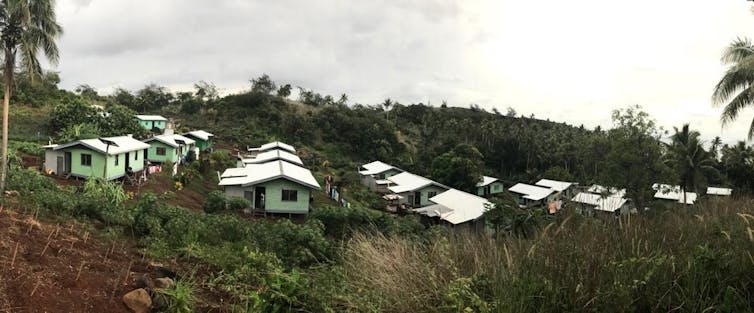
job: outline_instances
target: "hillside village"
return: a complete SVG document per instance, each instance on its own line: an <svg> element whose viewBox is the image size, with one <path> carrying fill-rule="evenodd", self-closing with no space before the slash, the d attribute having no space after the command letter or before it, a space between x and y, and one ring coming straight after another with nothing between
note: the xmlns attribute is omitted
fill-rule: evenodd
<svg viewBox="0 0 754 313"><path fill-rule="evenodd" d="M0 4L3 107L0 156L0 312L121 312L126 313L255 312L368 313L754 312L754 124L746 120L754 103L754 42L736 32L749 26L754 7L746 2L637 2L627 6L610 2L548 3L511 2L413 1L350 2L264 1L177 2L12 0Z"/></svg>
<svg viewBox="0 0 754 313"><path fill-rule="evenodd" d="M507 188L500 179L488 176L479 177L475 194L455 189L443 184L380 161L362 164L358 171L363 185L379 195L385 202L384 211L400 214L415 213L423 216L427 223L452 225L475 224L477 229L484 230L483 214L495 205L488 200L507 192L520 208L540 211L545 214L556 214L570 203L580 214L604 218L637 213L638 209L626 195L625 188L596 185L582 186L577 182L560 181L543 178L533 184L517 183ZM213 134L203 130L194 130L176 135L169 119L159 115L135 115L134 119L152 135L139 141L131 135L85 139L68 143L44 145L45 153L42 171L48 175L62 176L68 179L94 179L117 180L133 185L143 184L151 175L165 170L177 176L183 165L190 163L213 151ZM338 187L325 179L325 190L299 157L295 148L285 143L276 141L237 152L236 168L226 168L219 176L218 188L222 189L228 198L239 198L249 202L241 210L247 214L309 214L313 209L313 193L324 191L328 197L338 203L347 203L337 191ZM681 186L655 183L652 187L655 199L689 205L693 205L700 196L694 192L683 192ZM718 197L731 196L733 189L709 186L703 197Z"/></svg>

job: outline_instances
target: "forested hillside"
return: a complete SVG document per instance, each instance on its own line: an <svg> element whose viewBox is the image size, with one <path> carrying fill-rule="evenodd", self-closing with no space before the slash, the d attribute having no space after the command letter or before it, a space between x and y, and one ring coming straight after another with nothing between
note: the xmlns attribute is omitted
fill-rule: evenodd
<svg viewBox="0 0 754 313"><path fill-rule="evenodd" d="M79 220L103 243L99 246L132 244L139 253L130 255L141 268L154 261L178 271L177 286L155 310L177 312L193 310L219 312L542 312L705 311L738 312L751 310L754 273L751 199L752 148L745 143L729 146L700 142L698 133L683 126L667 131L661 129L638 107L617 108L613 115L614 128L593 130L514 114L445 105L401 104L391 100L369 105L350 103L347 96L332 97L301 88L295 97L289 84L279 87L265 75L252 80L247 91L221 96L214 85L200 81L192 91L173 92L154 83L134 91L119 89L105 96L85 84L73 91L59 90L55 74L46 74L43 84L20 84L11 115L12 160L8 188L19 194L4 201L9 208L50 225ZM550 217L509 205L505 199L494 200L500 210L490 211L487 230L481 233L422 223L416 215L401 216L370 209L380 205L378 197L360 185L357 167L376 158L462 189L471 189L482 174L500 177L507 182L532 181L543 177L624 187L638 207L651 206L652 210L605 221L581 216L568 207L560 214ZM217 151L184 168L176 177L160 173L141 189L125 188L120 184L90 180L80 186L41 175L38 169L24 169L25 158L42 154L38 144L127 133L140 137L147 135L132 117L138 112L172 117L178 131L203 129L216 134ZM301 158L318 179L330 174L346 189L352 208L344 208L317 193L311 215L301 219L251 218L238 213L242 206L217 191L217 172L233 165L232 153L276 139L295 145ZM704 201L693 207L654 205L651 186L655 182L676 183L698 191L708 184L733 186L737 199ZM132 286L133 279L123 279L127 286L116 285L109 297L120 296ZM189 198L201 198L205 204L191 208ZM133 253L124 247L119 262Z"/></svg>

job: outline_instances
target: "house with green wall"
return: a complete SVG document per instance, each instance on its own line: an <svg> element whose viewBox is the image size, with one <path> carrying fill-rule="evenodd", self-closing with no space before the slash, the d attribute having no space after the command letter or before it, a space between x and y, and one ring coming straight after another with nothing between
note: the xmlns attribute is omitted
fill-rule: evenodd
<svg viewBox="0 0 754 313"><path fill-rule="evenodd" d="M380 161L375 161L362 165L358 172L361 176L361 180L362 184L370 188L370 190L384 193L388 193L387 187L392 183L386 178L405 172L399 168Z"/></svg>
<svg viewBox="0 0 754 313"><path fill-rule="evenodd" d="M483 176L482 181L477 184L477 195L484 197L490 197L500 193L504 192L504 187L503 183L496 178L495 177Z"/></svg>
<svg viewBox="0 0 754 313"><path fill-rule="evenodd" d="M449 189L449 187L426 178L407 172L404 172L385 178L392 183L387 187L388 191L395 195L399 196L398 201L398 205L406 205L415 208L423 207L431 204L429 199Z"/></svg>
<svg viewBox="0 0 754 313"><path fill-rule="evenodd" d="M151 162L160 163L171 162L175 164L182 163L194 148L195 144L195 140L180 135L174 134L172 135L160 135L144 140L149 146L147 154L147 160Z"/></svg>
<svg viewBox="0 0 754 313"><path fill-rule="evenodd" d="M110 180L124 177L130 171L135 173L144 170L146 151L150 146L129 136L120 136L118 137L109 137L80 140L65 144L44 146L45 156L44 171L49 174L64 175L69 175L73 177L85 178L94 177Z"/></svg>
<svg viewBox="0 0 754 313"><path fill-rule="evenodd" d="M212 152L213 139L214 135L210 133L203 130L195 130L183 134L183 136L195 140L196 147L199 152Z"/></svg>
<svg viewBox="0 0 754 313"><path fill-rule="evenodd" d="M280 160L258 164L248 164L244 167L226 169L221 176L219 185L223 187L226 196L243 198L248 200L251 204L251 209L258 212L271 213L306 214L310 211L311 190L320 190L320 185L309 170L300 166Z"/></svg>
<svg viewBox="0 0 754 313"><path fill-rule="evenodd" d="M507 189L514 196L520 208L546 207L557 199L555 190L549 188L519 183Z"/></svg>
<svg viewBox="0 0 754 313"><path fill-rule="evenodd" d="M158 132L162 133L166 128L168 119L162 116L158 115L135 115L136 119L138 120L139 124L145 128L150 131Z"/></svg>

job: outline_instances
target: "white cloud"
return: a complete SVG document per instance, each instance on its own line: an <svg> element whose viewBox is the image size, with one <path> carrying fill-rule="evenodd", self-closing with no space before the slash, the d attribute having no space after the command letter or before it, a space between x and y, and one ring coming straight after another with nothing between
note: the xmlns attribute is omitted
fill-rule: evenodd
<svg viewBox="0 0 754 313"><path fill-rule="evenodd" d="M360 1L335 0L311 1L242 1L238 0L194 1L166 0L157 1L63 0L58 2L58 16L66 32L60 43L62 86L69 88L86 82L106 92L117 86L136 89L152 81L176 89L189 88L195 81L208 80L229 92L247 87L249 79L266 72L275 80L335 95L347 93L352 102L375 103L389 97L404 103L448 100L451 105L466 106L472 102L488 109L514 107L518 112L578 125L609 127L611 110L639 103L667 128L689 122L709 139L720 134L729 142L744 138L754 112L746 111L736 123L721 131L718 108L711 108L710 92L724 70L718 59L723 48L737 36L753 35L754 18L746 1L635 0L629 4L596 0L553 1L483 0L404 1L400 0Z"/></svg>

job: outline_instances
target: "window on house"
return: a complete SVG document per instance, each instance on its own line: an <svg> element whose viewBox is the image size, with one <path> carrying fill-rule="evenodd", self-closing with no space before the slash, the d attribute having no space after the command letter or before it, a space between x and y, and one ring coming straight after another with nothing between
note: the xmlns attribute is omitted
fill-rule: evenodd
<svg viewBox="0 0 754 313"><path fill-rule="evenodd" d="M286 189L282 190L282 201L297 201L297 190L284 190Z"/></svg>
<svg viewBox="0 0 754 313"><path fill-rule="evenodd" d="M431 198L437 195L437 192L433 191L429 192L428 193L428 198Z"/></svg>
<svg viewBox="0 0 754 313"><path fill-rule="evenodd" d="M134 160L138 160L138 152L134 152Z"/></svg>
<svg viewBox="0 0 754 313"><path fill-rule="evenodd" d="M81 165L84 166L91 166L92 159L91 158L91 154L81 154Z"/></svg>
<svg viewBox="0 0 754 313"><path fill-rule="evenodd" d="M157 147L156 150L156 154L158 155L165 156L166 154L166 148L162 147Z"/></svg>
<svg viewBox="0 0 754 313"><path fill-rule="evenodd" d="M115 155L114 165L116 166L119 165L119 155Z"/></svg>

